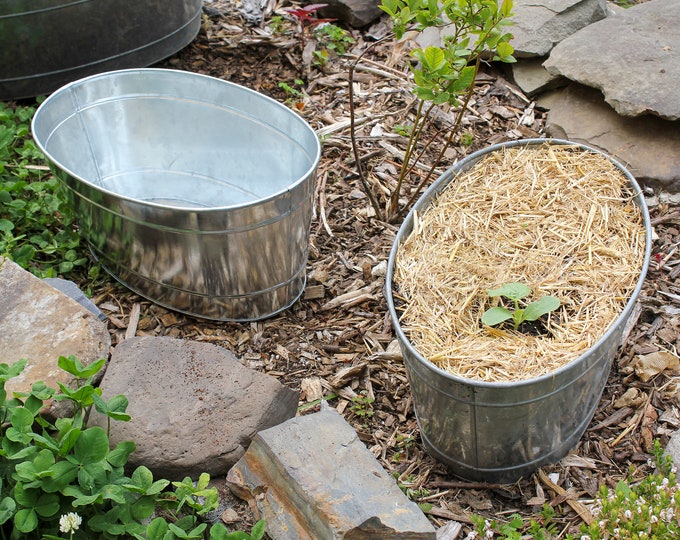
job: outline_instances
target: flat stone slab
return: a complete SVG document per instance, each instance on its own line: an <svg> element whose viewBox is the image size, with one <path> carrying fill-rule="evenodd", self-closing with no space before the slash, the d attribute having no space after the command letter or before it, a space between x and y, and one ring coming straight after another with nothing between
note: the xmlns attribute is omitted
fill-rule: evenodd
<svg viewBox="0 0 680 540"><path fill-rule="evenodd" d="M652 115L634 118L620 116L606 103L599 91L573 83L568 87L544 96L537 100L537 105L549 109L546 126L546 130L550 136L596 146L623 162L641 184L656 187L672 192L680 192L680 161L677 156L680 145L680 123L667 121Z"/></svg>
<svg viewBox="0 0 680 540"><path fill-rule="evenodd" d="M415 503L408 499L361 441L354 430L339 414L324 403L321 412L293 419L273 428L258 433L243 458L229 472L226 482L233 492L250 503L267 522L267 533L278 540L384 539L435 540L436 534L433 527Z"/></svg>
<svg viewBox="0 0 680 540"><path fill-rule="evenodd" d="M28 360L25 370L19 377L10 380L6 385L8 392L29 392L34 382L43 381L50 387L57 388L59 382L69 385L73 384L73 377L60 369L57 364L59 356L74 356L85 365L109 356L111 341L106 325L93 313L68 296L9 260L0 257L0 344L0 362L10 364L22 359ZM45 411L48 415L59 416L67 412L67 402L55 403Z"/></svg>
<svg viewBox="0 0 680 540"><path fill-rule="evenodd" d="M668 120L680 120L680 31L680 0L652 0L622 11L618 14L592 24L566 38L553 48L544 66L552 73L559 74L579 83L602 90L606 100L620 115L635 116L651 113Z"/></svg>
<svg viewBox="0 0 680 540"><path fill-rule="evenodd" d="M607 13L605 0L515 0L513 10L514 15L512 19L515 23L505 31L512 32L514 38L510 43L516 49L515 57L522 58L540 56L547 56L555 45L582 28L605 17Z"/></svg>
<svg viewBox="0 0 680 540"><path fill-rule="evenodd" d="M227 350L217 345L165 337L135 337L123 341L116 346L100 386L104 400L123 393L129 400L127 412L132 418L129 422L111 421L110 439L114 445L124 440L134 441L138 449L130 456L129 463L133 467L144 465L157 474L169 479L196 478L204 471L212 476L223 475L242 457L252 437L259 431L276 425L296 415L299 393L285 387L274 377L246 368ZM89 424L107 427L107 417L93 411Z"/></svg>

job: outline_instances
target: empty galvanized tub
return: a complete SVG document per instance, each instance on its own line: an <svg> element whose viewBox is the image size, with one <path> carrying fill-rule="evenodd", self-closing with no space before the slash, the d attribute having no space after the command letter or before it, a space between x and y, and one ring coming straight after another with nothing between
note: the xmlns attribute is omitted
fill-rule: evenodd
<svg viewBox="0 0 680 540"><path fill-rule="evenodd" d="M412 345L400 325L393 294L394 264L399 245L412 233L415 213L421 213L458 173L472 167L484 156L505 146L545 144L547 139L531 139L495 145L467 156L441 176L416 203L399 230L390 254L386 279L386 299L406 365L413 397L414 406L425 448L431 455L447 465L453 473L470 480L493 482L513 482L543 465L556 462L577 444L595 412L625 327L644 282L651 253L652 230L648 211L637 182L624 166L612 159L627 177L643 215L646 237L644 265L633 293L620 316L598 342L588 351L570 363L547 375L518 382L495 383L472 380L456 376L439 368L421 355ZM598 149L553 138L554 144L568 144L602 154Z"/></svg>
<svg viewBox="0 0 680 540"><path fill-rule="evenodd" d="M148 66L173 54L191 42L196 36L200 28L202 0L0 0L0 99L14 99L50 93L65 84L89 75L110 70Z"/></svg>
<svg viewBox="0 0 680 540"><path fill-rule="evenodd" d="M272 99L244 87L207 76L173 70L141 69L111 72L86 78L61 88L41 104L33 119L33 136L68 191L84 236L107 271L129 288L165 307L201 317L220 320L250 320L268 317L290 306L304 289L315 172L320 156L320 142L311 127L296 113Z"/></svg>

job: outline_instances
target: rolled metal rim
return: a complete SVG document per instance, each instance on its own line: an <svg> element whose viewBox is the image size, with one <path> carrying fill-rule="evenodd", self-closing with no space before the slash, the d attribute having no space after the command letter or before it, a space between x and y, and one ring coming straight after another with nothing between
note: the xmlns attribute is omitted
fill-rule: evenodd
<svg viewBox="0 0 680 540"><path fill-rule="evenodd" d="M274 107L284 110L299 121L300 126L310 132L315 142L314 154L310 156L310 165L304 173L300 174L297 180L288 184L276 192L252 201L229 205L205 207L192 207L190 211L201 214L246 208L279 198L283 194L304 182L314 173L321 156L321 145L315 132L300 116L284 105L270 97L243 86L211 76L180 70L157 68L137 68L112 71L89 76L67 84L48 97L38 108L31 122L31 129L35 143L47 158L51 161L60 169L75 179L92 188L106 195L142 206L167 210L188 211L186 206L159 203L133 197L107 189L81 176L52 156L46 148L50 139L44 140L35 135L39 128L41 109L48 108L50 103L60 95L98 79L102 79L120 75L169 74L174 76L201 79L228 87L233 87L252 96L268 107ZM192 96L192 100L214 106L213 102L201 99L200 96Z"/></svg>
<svg viewBox="0 0 680 540"><path fill-rule="evenodd" d="M531 138L499 143L477 151L465 157L450 168L427 189L414 205L404 220L397 233L390 252L386 275L385 292L388 308L398 340L420 364L444 378L456 383L497 390L537 385L543 384L571 370L574 366L583 362L590 355L590 350L598 348L609 336L617 331L616 322L629 316L643 287L651 258L652 230L650 215L638 182L621 162L597 148L584 144L561 139L539 138ZM636 194L634 198L642 213L645 230L645 253L640 275L635 288L621 313L601 338L582 354L560 368L541 376L519 381L490 382L460 377L440 368L420 354L413 346L401 327L398 315L396 311L392 289L396 256L401 243L411 233L414 214L420 212L430 204L432 197L438 193L454 179L456 174L468 166L472 166L483 157L500 149L517 146L541 145L544 144L566 145L593 152L606 157L624 173Z"/></svg>

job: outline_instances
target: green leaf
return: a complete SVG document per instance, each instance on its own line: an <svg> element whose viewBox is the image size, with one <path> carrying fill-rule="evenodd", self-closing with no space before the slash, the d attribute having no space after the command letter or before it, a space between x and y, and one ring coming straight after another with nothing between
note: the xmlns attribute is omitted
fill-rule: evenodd
<svg viewBox="0 0 680 540"><path fill-rule="evenodd" d="M34 507L35 511L40 517L47 518L55 516L60 511L60 497L56 494L52 493L50 494L44 494L39 497Z"/></svg>
<svg viewBox="0 0 680 540"><path fill-rule="evenodd" d="M155 509L155 502L154 497L150 496L143 496L138 499L131 507L131 514L133 518L137 520L141 520L149 518L153 513Z"/></svg>
<svg viewBox="0 0 680 540"><path fill-rule="evenodd" d="M261 519L255 524L251 530L251 535L250 533L251 540L261 540L264 536L266 529L266 523L264 519Z"/></svg>
<svg viewBox="0 0 680 540"><path fill-rule="evenodd" d="M33 508L25 508L18 511L14 517L15 528L22 533L28 533L34 530L38 527L38 516L36 512Z"/></svg>
<svg viewBox="0 0 680 540"><path fill-rule="evenodd" d="M230 533L223 537L224 539L225 540L251 540L251 535L241 531L236 531Z"/></svg>
<svg viewBox="0 0 680 540"><path fill-rule="evenodd" d="M14 500L10 497L4 497L0 503L0 526L7 521L13 516L16 509L16 504Z"/></svg>
<svg viewBox="0 0 680 540"><path fill-rule="evenodd" d="M446 57L444 51L438 47L430 46L424 49L418 49L413 51L413 55L423 64L427 71L434 72L440 71L446 67Z"/></svg>
<svg viewBox="0 0 680 540"><path fill-rule="evenodd" d="M524 320L533 321L548 313L552 312L560 307L560 300L551 296L544 296L526 306L524 313Z"/></svg>
<svg viewBox="0 0 680 540"><path fill-rule="evenodd" d="M100 462L106 458L109 451L109 441L106 433L100 426L95 426L82 431L74 447L74 456L83 465Z"/></svg>
<svg viewBox="0 0 680 540"><path fill-rule="evenodd" d="M168 529L168 525L164 518L158 517L151 521L147 527L146 534L147 540L163 540Z"/></svg>
<svg viewBox="0 0 680 540"><path fill-rule="evenodd" d="M72 355L68 357L60 356L58 359L58 366L63 370L73 375L78 378L85 379L98 373L104 365L106 361L105 359L101 359L87 366L83 366L81 362Z"/></svg>
<svg viewBox="0 0 680 540"><path fill-rule="evenodd" d="M507 320L512 318L512 313L505 308L501 307L494 307L485 311L482 317L482 323L488 326L494 326L499 324Z"/></svg>
<svg viewBox="0 0 680 540"><path fill-rule="evenodd" d="M130 454L135 451L136 447L135 443L131 441L121 441L114 449L110 451L107 457L107 461L114 467L121 467L126 465Z"/></svg>
<svg viewBox="0 0 680 540"><path fill-rule="evenodd" d="M20 408L16 408L12 413L10 418L10 422L15 429L20 432L25 433L30 432L34 421L34 414L27 409L22 407Z"/></svg>
<svg viewBox="0 0 680 540"><path fill-rule="evenodd" d="M53 472L52 476L43 480L42 485L43 492L51 493L61 491L73 481L78 475L78 466L67 461L59 461L51 467Z"/></svg>
<svg viewBox="0 0 680 540"><path fill-rule="evenodd" d="M499 42L496 48L497 53L501 60L511 56L514 52L514 48L509 43L505 42Z"/></svg>
<svg viewBox="0 0 680 540"><path fill-rule="evenodd" d="M502 296L514 301L520 300L525 297L531 294L531 288L522 283L509 283L503 285L497 289L487 290L487 294L491 297L495 297Z"/></svg>
<svg viewBox="0 0 680 540"><path fill-rule="evenodd" d="M93 396L93 398L95 409L99 412L106 415L115 420L124 421L129 421L131 417L127 414L125 412L129 403L128 399L123 395L118 395L113 397L107 402L97 395Z"/></svg>
<svg viewBox="0 0 680 540"><path fill-rule="evenodd" d="M26 358L13 363L11 366L5 363L0 364L0 381L4 382L21 374L23 371L27 362Z"/></svg>

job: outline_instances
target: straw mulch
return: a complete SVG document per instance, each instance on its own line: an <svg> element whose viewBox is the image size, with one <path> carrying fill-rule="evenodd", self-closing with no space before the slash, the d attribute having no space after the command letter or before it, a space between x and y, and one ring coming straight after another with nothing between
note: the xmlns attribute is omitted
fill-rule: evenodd
<svg viewBox="0 0 680 540"><path fill-rule="evenodd" d="M544 375L572 361L592 346L621 314L640 277L645 249L645 232L641 212L632 198L625 175L604 155L567 146L514 147L488 155L452 182L421 215L415 215L413 234L399 247L394 275L399 295L405 300L400 322L413 345L423 356L449 372L470 379L494 382L523 380ZM529 302L545 295L557 296L562 306L541 321L539 328L514 330L510 321L497 328L486 327L479 321L484 311L499 302L489 297L485 290L520 281L533 289Z"/></svg>

